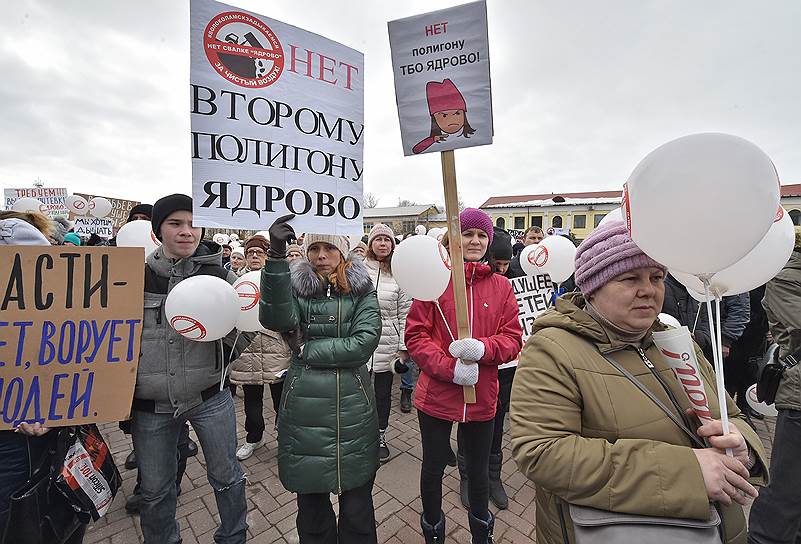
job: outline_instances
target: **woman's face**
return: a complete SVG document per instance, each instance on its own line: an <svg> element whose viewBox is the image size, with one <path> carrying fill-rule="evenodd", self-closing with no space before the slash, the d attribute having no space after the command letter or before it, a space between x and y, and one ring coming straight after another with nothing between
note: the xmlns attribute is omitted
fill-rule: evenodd
<svg viewBox="0 0 801 544"><path fill-rule="evenodd" d="M464 125L464 110L446 110L434 113L434 118L437 125L443 133L452 134L461 130Z"/></svg>
<svg viewBox="0 0 801 544"><path fill-rule="evenodd" d="M245 259L241 254L237 253L232 253L230 258L232 269L237 270L241 269L245 263Z"/></svg>
<svg viewBox="0 0 801 544"><path fill-rule="evenodd" d="M317 273L325 275L331 275L342 260L342 256L338 248L332 245L322 242L318 242L309 247L308 252L308 259Z"/></svg>
<svg viewBox="0 0 801 544"><path fill-rule="evenodd" d="M266 252L262 248L258 247L251 247L246 253L247 264L251 270L260 270L264 265L266 261Z"/></svg>
<svg viewBox="0 0 801 544"><path fill-rule="evenodd" d="M661 310L664 298L664 273L661 269L654 267L647 267L637 269L618 275L590 296L590 301L601 314L614 324L626 330L641 331L650 328Z"/></svg>
<svg viewBox="0 0 801 544"><path fill-rule="evenodd" d="M287 253L287 261L291 263L292 262L302 257L302 255L299 251L295 250L293 250Z"/></svg>
<svg viewBox="0 0 801 544"><path fill-rule="evenodd" d="M464 261L479 261L486 253L489 241L486 231L476 228L471 228L462 232L462 248Z"/></svg>
<svg viewBox="0 0 801 544"><path fill-rule="evenodd" d="M384 235L377 235L371 243L371 248L373 253L377 258L377 259L382 261L390 255L392 251L392 242L388 236Z"/></svg>

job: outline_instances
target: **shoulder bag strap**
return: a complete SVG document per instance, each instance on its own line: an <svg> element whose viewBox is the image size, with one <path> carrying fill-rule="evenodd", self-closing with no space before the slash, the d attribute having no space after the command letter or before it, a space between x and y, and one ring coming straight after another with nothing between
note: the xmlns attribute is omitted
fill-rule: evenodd
<svg viewBox="0 0 801 544"><path fill-rule="evenodd" d="M648 397L688 436L696 447L703 448L707 448L696 435L688 429L684 422L682 421L670 410L646 387L629 372L616 361L605 354L601 354L604 358Z"/></svg>

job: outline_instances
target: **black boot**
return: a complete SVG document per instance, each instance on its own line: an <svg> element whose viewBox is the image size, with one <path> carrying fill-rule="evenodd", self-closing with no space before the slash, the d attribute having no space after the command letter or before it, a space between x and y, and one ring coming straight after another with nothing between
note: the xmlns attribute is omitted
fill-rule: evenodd
<svg viewBox="0 0 801 544"><path fill-rule="evenodd" d="M445 542L445 517L443 512L441 512L439 522L433 526L428 523L425 518L425 514L421 514L421 526L426 544L441 544Z"/></svg>
<svg viewBox="0 0 801 544"><path fill-rule="evenodd" d="M132 450L125 460L124 465L124 469L131 470L137 468L137 461L136 454L135 450Z"/></svg>
<svg viewBox="0 0 801 544"><path fill-rule="evenodd" d="M404 413L410 413L412 408L412 390L403 388L405 389L401 389L400 404L401 411Z"/></svg>
<svg viewBox="0 0 801 544"><path fill-rule="evenodd" d="M488 512L489 519L487 522L476 517L469 511L469 524L472 537L472 544L493 544L493 540L494 518L490 512Z"/></svg>
<svg viewBox="0 0 801 544"><path fill-rule="evenodd" d="M382 464L388 461L390 457L390 452L386 442L385 435L386 430L379 430L379 460L381 464Z"/></svg>
<svg viewBox="0 0 801 544"><path fill-rule="evenodd" d="M469 510L470 507L469 502L468 483L468 479L465 456L460 451L457 456L457 462L460 479L460 486L459 490L461 502L464 507Z"/></svg>
<svg viewBox="0 0 801 544"><path fill-rule="evenodd" d="M502 453L498 454L491 454L489 458L489 491L490 499L497 508L503 510L508 508L508 496L501 480L501 470L503 459Z"/></svg>

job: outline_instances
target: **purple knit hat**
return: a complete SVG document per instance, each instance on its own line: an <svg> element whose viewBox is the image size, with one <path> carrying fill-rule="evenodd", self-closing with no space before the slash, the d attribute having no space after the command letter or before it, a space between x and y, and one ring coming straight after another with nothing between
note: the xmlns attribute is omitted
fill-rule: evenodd
<svg viewBox="0 0 801 544"><path fill-rule="evenodd" d="M620 221L609 221L595 230L578 247L575 259L575 280L576 284L584 295L588 296L617 276L624 273L635 269L649 267L657 267L666 272L665 267L646 255L635 243L631 238L624 222Z"/></svg>
<svg viewBox="0 0 801 544"><path fill-rule="evenodd" d="M487 234L490 246L493 240L493 226L491 218L484 211L474 208L465 208L460 214L459 218L460 218L461 231L463 232L468 229L475 228L482 230Z"/></svg>

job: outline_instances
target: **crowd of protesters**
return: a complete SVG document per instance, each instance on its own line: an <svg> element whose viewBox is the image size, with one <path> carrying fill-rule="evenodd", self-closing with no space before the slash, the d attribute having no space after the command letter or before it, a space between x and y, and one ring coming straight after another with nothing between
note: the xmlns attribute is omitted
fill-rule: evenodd
<svg viewBox="0 0 801 544"><path fill-rule="evenodd" d="M125 509L139 515L145 543L181 543L176 505L187 460L201 448L219 514L215 543L238 543L247 541L246 475L240 464L265 444L264 394L269 389L278 439L278 472L283 487L297 495L297 526L300 543L377 543L373 488L378 469L393 458L390 423L393 386L401 387L400 411L416 409L422 446L420 523L426 544L447 540L442 481L446 465L458 464L461 497L473 544L493 543L494 515L488 504L507 509L509 501L502 479L504 421L510 414L512 455L521 472L536 484L536 527L538 543L574 542L573 512L581 506L635 515L706 519L713 508L720 516L722 542L801 542L801 499L797 458L801 448L801 365L787 372L776 400L779 416L770 467L752 424L761 416L746 403L745 394L770 343L778 343L781 357L795 356L801 343L801 236L788 266L773 280L748 294L723 298L720 315L730 431L724 435L714 385L706 388L714 419L700 423L687 416L688 398L653 343L651 333L666 329L656 316L667 312L692 330L704 383L713 385L712 342L706 311L664 267L637 248L621 221L602 225L577 247L575 278L565 282L551 309L540 315L525 346L511 279L525 275L518 259L521 248L542 241L543 230L532 226L518 242L480 210L467 208L460 214L461 240L441 239L444 248L461 243L470 319L468 338L458 338L455 300L451 285L437 301L412 300L392 276L392 259L397 245L410 236L378 223L356 246L345 236L294 232L289 215L278 219L267 232L249 237L240 248L205 240L204 229L193 226L191 197L175 194L133 209L128 220L148 220L161 244L146 260L142 347L130 421L120 423L134 443L125 467L138 469L136 488ZM230 335L220 343L196 343L178 334L163 316L166 297L179 282L197 275L212 275L231 282L252 271L261 276L260 332ZM31 476L36 460L50 451L50 432L39 424L21 424L17 432L0 431L0 524L6 526L10 496ZM114 245L114 240L80 239L66 222L34 213L0 212L0 245ZM238 444L234 397L242 390L246 436ZM756 486L764 486L752 508L749 534L742 506L758 495ZM86 526L81 524L67 542L81 543ZM464 403L464 387L475 388L476 403ZM456 460L450 440L453 424L458 424ZM331 493L338 495L338 517L331 504Z"/></svg>

